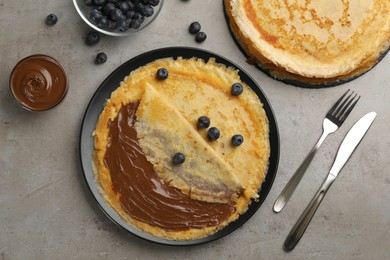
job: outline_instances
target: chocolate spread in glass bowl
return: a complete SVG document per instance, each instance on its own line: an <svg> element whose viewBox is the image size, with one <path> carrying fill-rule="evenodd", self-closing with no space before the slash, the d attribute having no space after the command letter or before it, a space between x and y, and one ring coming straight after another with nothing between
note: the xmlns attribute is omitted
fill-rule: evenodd
<svg viewBox="0 0 390 260"><path fill-rule="evenodd" d="M68 81L66 73L62 66L52 57L45 55L38 54L36 55L29 56L21 60L14 68L10 77L10 88L13 95L18 102L26 109L36 111L41 111L49 109L57 105L64 97L68 88Z"/></svg>

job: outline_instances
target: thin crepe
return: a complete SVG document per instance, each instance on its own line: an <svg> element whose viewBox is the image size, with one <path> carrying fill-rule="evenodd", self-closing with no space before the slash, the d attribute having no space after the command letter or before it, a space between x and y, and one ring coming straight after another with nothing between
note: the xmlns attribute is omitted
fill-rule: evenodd
<svg viewBox="0 0 390 260"><path fill-rule="evenodd" d="M149 162L151 162L155 171L163 181L174 187L179 189L185 194L194 199L210 202L215 202L226 203L232 200L237 200L239 194L243 188L240 181L230 166L225 163L222 159L193 127L170 102L166 100L163 95L158 92L148 83L140 103L136 114L137 118L136 128L139 144L146 156ZM172 156L178 152L182 152L186 156L185 163L178 165L172 164Z"/></svg>

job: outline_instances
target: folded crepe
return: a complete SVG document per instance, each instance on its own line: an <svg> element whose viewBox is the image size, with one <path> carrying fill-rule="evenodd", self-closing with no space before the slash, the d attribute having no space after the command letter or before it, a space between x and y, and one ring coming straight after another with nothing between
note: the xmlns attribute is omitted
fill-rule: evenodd
<svg viewBox="0 0 390 260"><path fill-rule="evenodd" d="M231 167L227 164L222 159L204 139L198 132L183 116L162 94L158 92L148 83L136 113L137 121L135 127L140 147L142 148L149 162L151 162L155 171L162 180L174 187L179 189L185 194L196 200L225 203L237 199L243 188L241 183ZM185 154L185 163L178 165L172 164L172 156L178 152Z"/></svg>

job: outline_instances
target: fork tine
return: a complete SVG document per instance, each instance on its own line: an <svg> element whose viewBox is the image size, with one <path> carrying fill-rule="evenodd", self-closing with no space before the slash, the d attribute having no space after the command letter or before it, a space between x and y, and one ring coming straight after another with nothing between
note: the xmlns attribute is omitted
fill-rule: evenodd
<svg viewBox="0 0 390 260"><path fill-rule="evenodd" d="M360 96L358 96L358 98L352 103L353 104L349 106L348 110L346 110L346 112L341 116L339 120L342 121L344 121L348 116L359 100L360 98ZM356 93L352 100L351 101L358 95Z"/></svg>
<svg viewBox="0 0 390 260"><path fill-rule="evenodd" d="M334 115L336 118L340 118L356 96L357 95L356 93L354 97L353 95L354 93L352 90L352 93L348 96L347 97L340 105L336 110L334 114ZM352 100L351 98L352 96Z"/></svg>
<svg viewBox="0 0 390 260"><path fill-rule="evenodd" d="M335 110L338 106L339 104L350 90L349 88L336 102L328 112L327 114L328 116L332 115Z"/></svg>

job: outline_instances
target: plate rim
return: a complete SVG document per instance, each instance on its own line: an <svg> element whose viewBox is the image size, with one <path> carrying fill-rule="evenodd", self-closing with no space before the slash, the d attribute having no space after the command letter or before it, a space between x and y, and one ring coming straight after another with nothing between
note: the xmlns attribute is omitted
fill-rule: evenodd
<svg viewBox="0 0 390 260"><path fill-rule="evenodd" d="M280 153L280 139L278 126L273 109L267 97L256 81L236 63L220 55L210 51L193 47L179 46L173 46L155 49L136 55L117 67L106 77L95 91L88 103L83 116L80 129L79 142L79 157L83 176L87 186L95 201L103 212L114 224L135 236L148 241L163 245L174 246L187 246L203 244L214 241L227 235L240 227L254 215L263 203L272 187L278 169ZM211 58L215 58L216 62L224 64L227 66L237 69L241 80L248 84L258 97L262 103L269 122L269 129L271 153L266 177L258 193L261 198L257 201L253 201L244 214L240 215L238 219L230 223L225 227L215 233L204 238L198 239L179 241L160 238L139 230L126 223L105 201L99 190L92 167L92 153L86 154L84 142L89 142L91 139L93 148L93 138L92 133L95 128L94 126L91 132L86 123L94 118L88 118L95 106L101 107L95 118L98 118L105 104L96 99L103 95L105 100L108 99L113 90L108 92L107 90L113 77L120 78L119 74L129 70L125 76L135 69L145 65L154 60L171 57L175 59L182 57L187 59L193 57L202 59L206 61ZM172 52L179 52L179 55L167 55ZM135 65L133 65L142 60L141 65ZM104 90L108 93L108 97L104 94ZM126 69L133 66L137 67L132 69ZM246 80L248 80L254 84L249 84ZM207 59L198 56L207 56ZM120 85L116 84L114 90ZM96 126L96 120L92 124ZM266 182L266 187L263 186ZM142 59L147 57L149 59ZM156 58L152 57L159 56Z"/></svg>

